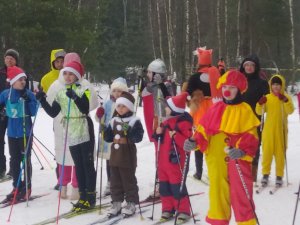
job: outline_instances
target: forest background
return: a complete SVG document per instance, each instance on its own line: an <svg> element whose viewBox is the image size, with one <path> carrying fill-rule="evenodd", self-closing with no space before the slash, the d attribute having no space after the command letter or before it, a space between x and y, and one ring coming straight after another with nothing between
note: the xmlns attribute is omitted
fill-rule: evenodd
<svg viewBox="0 0 300 225"><path fill-rule="evenodd" d="M39 80L50 68L50 53L51 49L64 48L68 52L74 51L80 54L91 80L99 82L113 78L121 75L133 78L140 67L145 67L155 58L161 58L166 62L169 74L176 74L179 82L184 80L195 71L197 61L192 51L198 47L205 46L213 49L214 63L216 65L219 58L224 58L227 68L238 67L241 59L251 53L255 53L260 57L262 66L269 73L275 73L277 68L291 83L300 79L300 13L300 1L291 0L167 0L23 0L0 0L0 56L9 48L16 48L20 54L20 66L33 76L35 80Z"/></svg>

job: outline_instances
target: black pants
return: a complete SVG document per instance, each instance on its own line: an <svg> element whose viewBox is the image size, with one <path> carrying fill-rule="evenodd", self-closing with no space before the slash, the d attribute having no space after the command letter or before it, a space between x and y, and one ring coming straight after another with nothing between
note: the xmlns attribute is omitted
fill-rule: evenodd
<svg viewBox="0 0 300 225"><path fill-rule="evenodd" d="M195 158L196 172L197 176L201 179L203 170L203 153L200 151L195 151Z"/></svg>
<svg viewBox="0 0 300 225"><path fill-rule="evenodd" d="M13 138L9 137L8 140L10 156L10 169L12 174L13 180L13 187L16 188L21 170L21 162L25 163L25 161L23 161L25 154L27 148L28 150L26 160L26 167L27 165L26 169L24 164L25 171L23 179L23 181L20 180L19 188L22 188L23 185L24 187L26 175L28 180L28 188L31 188L32 168L31 159L32 139L31 137L28 144L27 142L29 137L26 137L26 145L24 148L24 138Z"/></svg>
<svg viewBox="0 0 300 225"><path fill-rule="evenodd" d="M96 184L96 172L94 166L94 143L93 141L89 141L73 146L69 146L70 150L75 166L76 171L76 175L78 182L78 186L81 197L85 196L87 192L95 192Z"/></svg>
<svg viewBox="0 0 300 225"><path fill-rule="evenodd" d="M113 202L123 202L125 197L126 202L133 202L137 204L139 201L138 191L137 180L135 174L136 168L127 168L115 167L111 166L111 176L110 181L111 187L111 197Z"/></svg>
<svg viewBox="0 0 300 225"><path fill-rule="evenodd" d="M5 134L7 126L7 117L1 115L0 118L0 173L6 171L6 165L5 148Z"/></svg>
<svg viewBox="0 0 300 225"><path fill-rule="evenodd" d="M107 176L107 180L110 181L111 174L110 171L110 167L109 160L106 160L106 168Z"/></svg>

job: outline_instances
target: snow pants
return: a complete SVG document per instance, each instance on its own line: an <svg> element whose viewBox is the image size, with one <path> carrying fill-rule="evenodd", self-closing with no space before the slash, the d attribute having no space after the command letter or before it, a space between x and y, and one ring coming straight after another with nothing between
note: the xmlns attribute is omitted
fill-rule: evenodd
<svg viewBox="0 0 300 225"><path fill-rule="evenodd" d="M0 115L0 173L6 171L6 164L5 147L5 136L7 125L7 116L3 115Z"/></svg>
<svg viewBox="0 0 300 225"><path fill-rule="evenodd" d="M22 162L25 155L24 154L26 150L27 146L27 143L25 147L24 144L24 138L14 138L8 137L9 150L11 158L10 159L10 169L12 174L13 180L13 187L16 189L19 176L20 175ZM24 178L23 182L21 182L19 187L20 189L23 184L25 184L25 177L27 177L28 186L29 190L31 187L32 169L31 158L32 138L30 138L28 145L28 150L26 158L26 169L24 164L24 168L25 168ZM28 140L28 137L26 137L26 144Z"/></svg>
<svg viewBox="0 0 300 225"><path fill-rule="evenodd" d="M180 170L178 165L171 164L170 162L165 162L165 164L169 164L171 166L168 168L164 168L159 165L158 173L159 183L159 188L160 196L162 203L162 212L174 212L175 210L180 213L184 213L188 215L190 215L189 201L189 196L188 198L186 186L184 187L183 192L180 196L180 185L182 177L182 174ZM179 209L178 206L178 200L181 199L180 202Z"/></svg>

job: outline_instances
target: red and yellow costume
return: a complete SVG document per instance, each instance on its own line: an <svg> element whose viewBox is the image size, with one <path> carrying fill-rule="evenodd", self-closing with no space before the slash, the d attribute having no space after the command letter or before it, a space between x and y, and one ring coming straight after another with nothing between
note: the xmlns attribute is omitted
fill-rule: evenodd
<svg viewBox="0 0 300 225"><path fill-rule="evenodd" d="M252 200L253 183L251 172L251 162L256 153L258 144L257 129L259 122L248 103L241 102L234 104L227 104L224 102L218 102L212 106L202 118L199 125L196 130L194 137L200 150L205 153L208 170L208 174L210 181L210 189L209 193L210 205L206 221L213 225L228 225L231 217L231 205L238 225L255 225L256 223L252 207L246 195L236 167L236 160L229 159L224 150L227 146L239 149L245 152L245 156L237 160L240 166L243 177ZM219 79L218 85L219 89L223 85L230 85L238 87L241 92L245 91L247 87L247 82L243 75L236 71L231 71L226 73Z"/></svg>

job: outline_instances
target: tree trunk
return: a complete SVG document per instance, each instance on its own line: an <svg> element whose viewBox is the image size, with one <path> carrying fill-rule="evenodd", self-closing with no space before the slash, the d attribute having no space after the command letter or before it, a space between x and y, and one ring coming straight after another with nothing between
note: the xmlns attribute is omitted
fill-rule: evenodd
<svg viewBox="0 0 300 225"><path fill-rule="evenodd" d="M127 37L127 0L123 0L123 6L124 20L124 33Z"/></svg>
<svg viewBox="0 0 300 225"><path fill-rule="evenodd" d="M229 55L228 50L227 34L228 24L228 0L224 0L224 16L225 20L224 31L224 41L225 51L226 59L225 59L227 64L230 65Z"/></svg>
<svg viewBox="0 0 300 225"><path fill-rule="evenodd" d="M157 58L156 56L156 52L154 38L153 26L152 19L153 12L152 11L152 6L151 1L153 0L149 0L148 3L148 16L150 27L151 39L152 43L153 57L156 58Z"/></svg>
<svg viewBox="0 0 300 225"><path fill-rule="evenodd" d="M200 23L199 14L198 3L197 5L198 0L194 0L195 2L195 8L196 22L197 38L197 47L200 47L201 42L200 44L201 37L200 34L201 34L200 31ZM226 1L228 0L224 0Z"/></svg>
<svg viewBox="0 0 300 225"><path fill-rule="evenodd" d="M241 0L238 0L237 15L237 45L236 54L236 58L237 60L240 56L240 48L241 44L240 41L241 43L240 36L240 18L241 4Z"/></svg>
<svg viewBox="0 0 300 225"><path fill-rule="evenodd" d="M217 58L221 58L223 53L222 52L222 48L221 33L220 15L220 0L217 0L217 10L216 8L217 12L217 30L218 46L218 51L219 57Z"/></svg>
<svg viewBox="0 0 300 225"><path fill-rule="evenodd" d="M159 42L160 50L160 56L163 61L164 61L163 46L162 34L161 23L160 13L159 0L157 0L156 3L157 3L156 5L157 11L158 27Z"/></svg>
<svg viewBox="0 0 300 225"><path fill-rule="evenodd" d="M189 12L190 14L189 7L189 0L186 0L185 5L185 19L186 23L185 38L185 70L186 72L188 67L193 67L190 64L190 47L189 36L190 31L189 22Z"/></svg>
<svg viewBox="0 0 300 225"><path fill-rule="evenodd" d="M172 27L171 14L169 14L169 10L167 9L167 5L166 0L164 0L164 8L166 17L166 21L167 35L168 43L169 61L169 70L171 75L173 72L173 63L172 56L173 58L172 51L173 48L172 41L173 36L172 31ZM171 0L169 0L169 7L171 7Z"/></svg>
<svg viewBox="0 0 300 225"><path fill-rule="evenodd" d="M289 13L291 26L290 35L291 48L290 53L292 61L292 67L295 68L295 47L294 30L294 26L293 9L293 0L289 0Z"/></svg>

